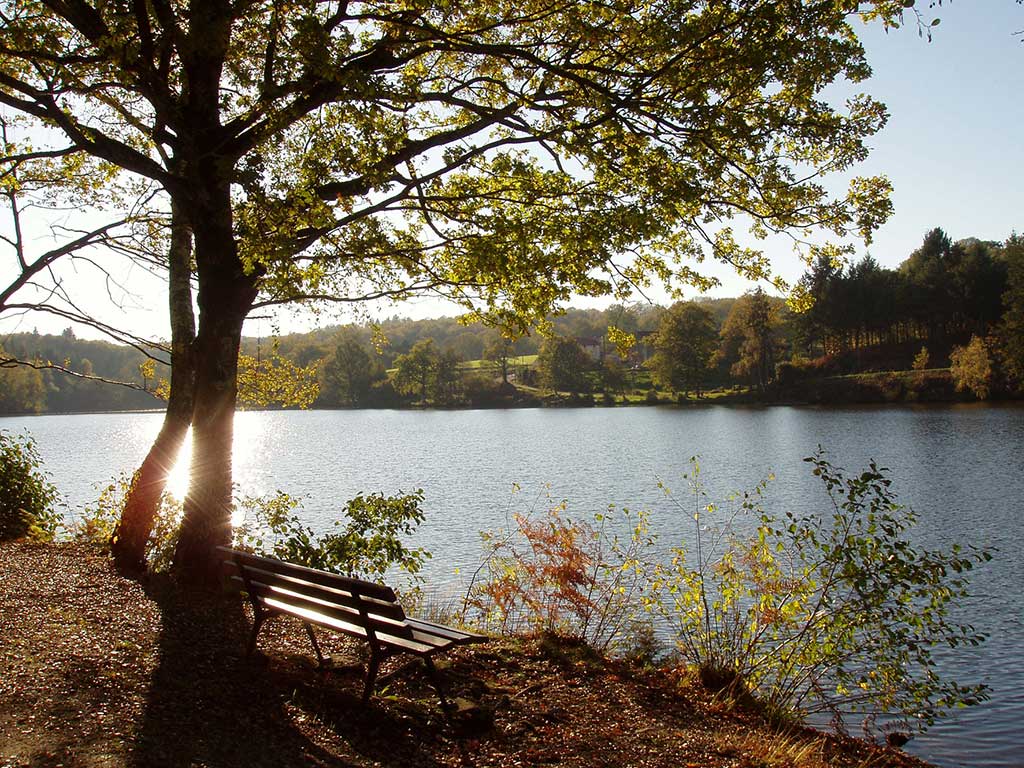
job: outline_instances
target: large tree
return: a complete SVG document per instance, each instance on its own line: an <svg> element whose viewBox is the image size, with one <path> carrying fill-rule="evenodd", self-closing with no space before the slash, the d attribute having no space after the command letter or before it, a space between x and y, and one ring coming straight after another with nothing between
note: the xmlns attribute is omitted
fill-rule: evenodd
<svg viewBox="0 0 1024 768"><path fill-rule="evenodd" d="M660 386L687 394L694 390L700 396L712 365L712 360L718 345L718 329L711 311L693 302L681 302L672 306L663 316L654 341L655 353L650 362L653 378Z"/></svg>
<svg viewBox="0 0 1024 768"><path fill-rule="evenodd" d="M406 353L397 356L394 362L395 368L392 379L395 390L400 393L419 398L419 402L425 405L433 388L438 368L440 355L435 347L433 339L427 338L419 341Z"/></svg>
<svg viewBox="0 0 1024 768"><path fill-rule="evenodd" d="M782 299L772 299L759 287L736 300L720 331L721 343L719 354L720 360L729 363L731 373L736 376L748 378L762 395L775 377L775 365L781 345L780 333L781 315L785 307Z"/></svg>
<svg viewBox="0 0 1024 768"><path fill-rule="evenodd" d="M198 306L191 484L175 563L183 574L205 582L216 579L215 546L230 538L231 438L242 321L255 306L299 299L356 300L433 290L512 327L522 328L572 293L598 294L644 284L652 274L666 280L701 281L686 261L711 255L756 276L767 270L759 251L739 247L727 220L741 214L757 235L819 226L839 235L869 233L889 212L885 179L855 179L844 197L830 198L817 176L845 170L866 155L864 140L886 120L883 107L862 96L837 109L819 96L835 79L863 80L870 72L851 24L857 15L894 24L904 9L901 0L751 0L583 3L560 0L449 2L324 2L320 0L25 0L1 5L0 102L46 126L39 135L159 184L193 232Z"/></svg>
<svg viewBox="0 0 1024 768"><path fill-rule="evenodd" d="M365 403L373 383L386 375L380 362L371 357L371 353L354 328L349 326L341 329L333 340L334 350L325 361L322 368L321 403L331 406L357 407Z"/></svg>
<svg viewBox="0 0 1024 768"><path fill-rule="evenodd" d="M576 339L562 336L550 336L544 340L539 350L536 365L542 385L553 391L567 391L573 393L590 391L589 371L595 367L595 363L584 350Z"/></svg>

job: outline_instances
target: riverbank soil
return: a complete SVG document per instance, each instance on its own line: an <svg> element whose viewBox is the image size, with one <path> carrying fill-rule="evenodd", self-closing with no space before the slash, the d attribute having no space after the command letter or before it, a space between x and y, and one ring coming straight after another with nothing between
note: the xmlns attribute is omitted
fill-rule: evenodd
<svg viewBox="0 0 1024 768"><path fill-rule="evenodd" d="M317 671L302 626L282 618L270 622L260 638L261 655L244 657L249 617L238 598L187 599L171 582L155 576L143 583L120 577L97 550L79 545L35 545L0 544L0 768L30 767L257 766L637 766L750 768L847 766L919 768L926 765L894 749L826 737L809 730L784 735L764 724L757 715L715 702L702 688L671 673L648 671L601 659L570 643L543 641L496 641L450 654L439 667L461 710L447 723L418 663L393 660L391 677L368 706L360 704L360 670L343 659L357 660L361 649L323 634L321 641L340 663L329 676Z"/></svg>

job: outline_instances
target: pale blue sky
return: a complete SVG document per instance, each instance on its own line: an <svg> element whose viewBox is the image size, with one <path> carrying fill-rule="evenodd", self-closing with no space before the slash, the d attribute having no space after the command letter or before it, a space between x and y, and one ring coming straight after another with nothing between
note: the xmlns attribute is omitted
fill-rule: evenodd
<svg viewBox="0 0 1024 768"><path fill-rule="evenodd" d="M1024 30L1024 7L1009 0L949 0L936 11L942 20L929 43L919 41L913 28L885 32L873 26L862 35L875 74L865 89L889 107L890 119L886 129L871 141L873 151L863 170L888 174L894 185L894 216L880 229L870 250L881 263L894 266L919 245L926 230L941 225L954 240L968 236L1002 240L1015 228L1024 232L1024 44L1015 31Z"/></svg>
<svg viewBox="0 0 1024 768"><path fill-rule="evenodd" d="M888 105L890 120L885 130L871 140L872 156L855 171L859 175L885 173L894 185L894 216L877 233L869 251L883 266L897 266L920 243L926 231L940 225L954 240L966 237L1001 240L1015 230L1024 232L1024 139L1024 42L1015 32L1024 29L1024 7L1011 0L946 0L943 6L928 12L942 17L930 43L918 38L916 26L885 32L877 24L864 29L862 35L875 76L856 87ZM166 302L157 283L134 277L147 285L138 305L113 314L101 288L84 304L118 326L125 324L148 335L167 336ZM399 314L418 318L457 313L457 309L429 299L376 309L375 316ZM784 242L768 245L776 271L789 281L797 280L805 267ZM66 322L48 317L29 317L16 324L0 321L0 334L17 330L60 331ZM734 297L750 287L724 269L713 271L724 283L713 295ZM313 321L285 314L280 325L282 332L309 328ZM245 333L266 335L272 326L268 321L249 321ZM339 321L334 316L320 319L321 323ZM82 330L79 335L92 336L96 333ZM665 299L656 291L653 299Z"/></svg>

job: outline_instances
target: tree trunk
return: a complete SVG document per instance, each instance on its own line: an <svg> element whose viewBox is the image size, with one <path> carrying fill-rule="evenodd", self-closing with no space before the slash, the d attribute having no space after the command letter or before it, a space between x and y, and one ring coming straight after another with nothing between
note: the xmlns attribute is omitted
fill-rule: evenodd
<svg viewBox="0 0 1024 768"><path fill-rule="evenodd" d="M242 326L256 296L258 275L244 271L232 230L230 197L226 182L201 202L200 211L190 216L196 241L196 264L200 276L199 305L199 325L195 346L196 370L190 486L185 502L185 513L174 558L174 569L179 578L195 587L215 589L219 583L219 564L215 547L229 544L231 539L233 419L237 396L237 372Z"/></svg>
<svg viewBox="0 0 1024 768"><path fill-rule="evenodd" d="M169 406L159 433L143 462L133 476L131 487L126 498L121 517L111 541L112 552L116 564L120 569L131 572L142 572L146 570L146 549L169 475L175 465L191 421L191 409L186 413L172 411Z"/></svg>
<svg viewBox="0 0 1024 768"><path fill-rule="evenodd" d="M171 378L169 398L163 425L145 459L135 474L117 527L111 541L112 553L119 568L131 571L144 571L146 567L145 552L168 478L176 462L192 418L194 386L194 359L192 353L195 331L191 286L191 232L179 208L172 204L171 239L168 257L169 285L169 306L171 326Z"/></svg>
<svg viewBox="0 0 1024 768"><path fill-rule="evenodd" d="M189 491L185 501L185 513L174 559L175 570L185 581L200 586L215 586L218 576L215 547L231 543L233 417L237 393L236 376L243 315L201 319L197 343L196 393L193 414L193 433Z"/></svg>

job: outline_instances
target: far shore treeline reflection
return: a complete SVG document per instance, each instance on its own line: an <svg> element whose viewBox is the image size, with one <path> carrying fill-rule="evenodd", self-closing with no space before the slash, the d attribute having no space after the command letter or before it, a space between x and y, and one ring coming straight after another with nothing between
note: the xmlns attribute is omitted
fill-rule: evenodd
<svg viewBox="0 0 1024 768"><path fill-rule="evenodd" d="M708 396L798 402L862 402L1019 397L1024 380L1024 240L1013 234L1003 243L968 238L954 242L940 229L934 229L897 269L883 268L870 256L843 266L821 257L801 278L794 303L756 289L738 298L700 299L668 308L654 305L614 306L604 310L571 309L551 319L553 334L506 339L495 329L450 318L413 321L395 317L373 325L336 326L275 338L243 339L239 400L242 407L275 406L274 390L283 379L304 379L304 397L281 397L276 404L321 407L475 407L546 404L615 404L681 401ZM132 410L163 407L156 395L169 372L131 347L77 338L70 328L61 334L15 333L1 339L0 359L14 358L29 365L0 366L0 414ZM913 370L913 376L862 380L835 386L836 376ZM115 387L97 379L131 384Z"/></svg>

